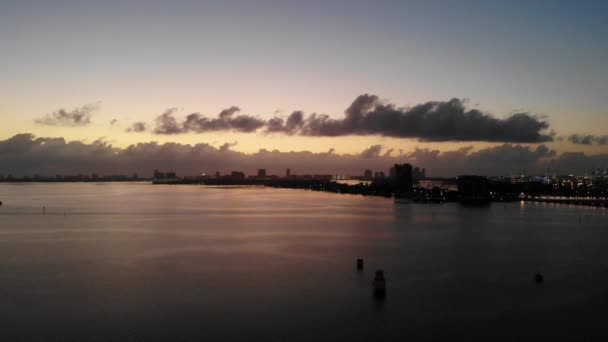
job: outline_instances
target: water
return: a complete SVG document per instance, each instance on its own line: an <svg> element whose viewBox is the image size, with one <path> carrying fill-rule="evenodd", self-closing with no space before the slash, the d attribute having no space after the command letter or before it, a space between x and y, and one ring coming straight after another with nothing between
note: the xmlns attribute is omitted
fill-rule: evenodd
<svg viewBox="0 0 608 342"><path fill-rule="evenodd" d="M303 341L332 340L369 341L442 340L453 338L512 341L540 337L569 340L593 339L608 336L604 327L608 297L608 211L604 209L545 204L500 203L485 208L465 207L455 204L395 204L389 199L285 189L150 185L142 183L122 184L0 184L0 291L0 334L3 340L42 341L187 341L232 340ZM385 269L388 296L382 301L373 298L371 284L375 269ZM533 279L535 272L543 272L546 281L538 286ZM365 270L356 272L356 258L365 258Z"/></svg>

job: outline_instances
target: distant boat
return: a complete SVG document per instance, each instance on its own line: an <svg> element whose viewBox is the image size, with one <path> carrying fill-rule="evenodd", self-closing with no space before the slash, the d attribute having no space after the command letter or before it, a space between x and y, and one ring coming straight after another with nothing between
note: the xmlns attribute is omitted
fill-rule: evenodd
<svg viewBox="0 0 608 342"><path fill-rule="evenodd" d="M373 289L374 295L378 298L383 298L386 294L386 281L384 275L384 271L382 270L378 270L375 272L375 276L373 282Z"/></svg>

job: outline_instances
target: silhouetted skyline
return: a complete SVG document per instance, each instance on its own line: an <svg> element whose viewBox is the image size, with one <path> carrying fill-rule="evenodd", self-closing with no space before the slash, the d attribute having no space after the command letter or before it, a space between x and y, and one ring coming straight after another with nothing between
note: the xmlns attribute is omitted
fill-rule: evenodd
<svg viewBox="0 0 608 342"><path fill-rule="evenodd" d="M22 176L68 174L137 174L150 176L151 170L158 168L171 169L182 175L210 174L218 171L225 173L237 168L253 175L262 166L271 174L283 174L288 167L294 173L306 173L359 175L366 169L387 172L392 165L399 163L410 163L427 169L427 176L451 177L460 174L477 174L496 176L526 172L532 174L544 174L549 170L557 171L561 174L579 174L608 167L608 155L588 155L582 152L559 153L542 144L535 146L516 144L504 144L475 151L470 147L448 152L423 148L408 152L396 152L379 144L371 146L356 154L340 154L331 149L323 153L315 153L307 151L284 152L264 149L252 154L234 151L228 143L218 147L204 143L193 145L174 143L141 143L124 148L116 147L103 139L92 142L68 141L61 138L39 138L29 134L21 134L0 142L0 174Z"/></svg>

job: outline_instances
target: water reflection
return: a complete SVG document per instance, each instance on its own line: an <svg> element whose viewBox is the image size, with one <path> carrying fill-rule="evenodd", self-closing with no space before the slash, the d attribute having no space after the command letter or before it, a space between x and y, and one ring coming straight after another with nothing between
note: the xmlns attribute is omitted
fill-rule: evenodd
<svg viewBox="0 0 608 342"><path fill-rule="evenodd" d="M528 333L540 334L547 329L566 337L601 335L608 263L607 211L581 207L503 203L481 208L444 204L396 204L386 199L282 189L248 188L217 189L194 186L155 186L139 184L111 184L101 187L89 184L50 185L0 186L3 205L0 209L0 316L3 320L4 336L38 341L53 335L79 341L91 336L109 336L108 340L135 337L142 340L249 340L253 339L318 340L400 340L419 337L434 339L455 336L491 336L500 330L508 340ZM379 301L374 296L373 281L377 268L386 271L386 297ZM532 276L539 271L545 277L542 286L536 286ZM356 258L364 258L364 269L357 271ZM47 207L46 216L39 213L43 205Z"/></svg>

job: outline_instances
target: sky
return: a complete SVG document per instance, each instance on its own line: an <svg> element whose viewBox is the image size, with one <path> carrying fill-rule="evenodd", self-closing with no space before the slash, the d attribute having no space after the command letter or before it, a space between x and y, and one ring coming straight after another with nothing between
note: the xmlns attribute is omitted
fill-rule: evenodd
<svg viewBox="0 0 608 342"><path fill-rule="evenodd" d="M87 172L95 163L84 164L84 156L65 151L73 141L99 154L100 143L115 155L137 146L206 146L223 155L211 164L210 155L190 152L179 168L169 160L156 160L157 165L198 174L207 165L223 170L264 166L278 171L290 162L296 170L359 173L365 164L386 169L393 161L409 161L426 166L430 175L449 175L459 172L503 174L523 168L540 171L552 162L571 172L608 166L608 111L604 101L608 90L608 3L601 1L116 1L0 1L0 163L0 173ZM46 141L61 138L66 144L53 154L65 157L28 164L34 147L47 150ZM446 158L463 151L462 158L475 160L475 153L499 153L485 165L473 161L458 169ZM289 159L290 152L314 154L318 164ZM426 160L417 152L430 151L447 162ZM147 174L145 168L155 166L151 163L121 166ZM344 159L335 164L322 162L328 153ZM274 151L280 154L263 159L263 151ZM121 172L116 160L108 172ZM26 144L13 151L16 142ZM528 152L537 159L525 159Z"/></svg>

